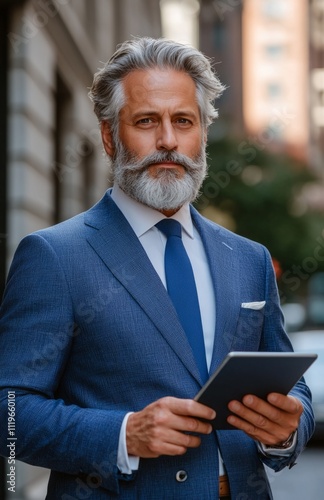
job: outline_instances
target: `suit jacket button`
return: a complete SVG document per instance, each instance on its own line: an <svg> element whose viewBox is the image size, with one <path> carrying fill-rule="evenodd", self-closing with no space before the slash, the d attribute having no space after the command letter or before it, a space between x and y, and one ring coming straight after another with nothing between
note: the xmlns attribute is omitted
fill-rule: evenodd
<svg viewBox="0 0 324 500"><path fill-rule="evenodd" d="M176 479L178 482L182 482L186 481L188 476L186 471L182 470L179 470L176 474Z"/></svg>
<svg viewBox="0 0 324 500"><path fill-rule="evenodd" d="M100 487L100 486L102 483L102 479L100 475L95 473L91 473L91 474L87 476L87 481L91 483L89 484L94 488Z"/></svg>

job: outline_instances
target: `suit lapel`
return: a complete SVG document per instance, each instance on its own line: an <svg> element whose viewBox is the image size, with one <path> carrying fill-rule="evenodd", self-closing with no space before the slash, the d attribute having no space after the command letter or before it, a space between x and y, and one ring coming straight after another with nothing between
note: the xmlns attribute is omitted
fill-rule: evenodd
<svg viewBox="0 0 324 500"><path fill-rule="evenodd" d="M195 225L201 236L204 246L209 264L214 286L216 309L216 320L213 353L210 369L210 373L213 373L229 351L233 342L238 316L240 311L239 290L240 275L239 260L233 239L229 240L227 233L220 226L216 226L205 219L194 209L192 209L192 215Z"/></svg>
<svg viewBox="0 0 324 500"><path fill-rule="evenodd" d="M87 239L89 243L115 277L125 288L152 321L191 374L201 383L200 375L187 339L166 290L137 237L126 219L113 201L107 192L103 199L85 214L85 223L89 228Z"/></svg>

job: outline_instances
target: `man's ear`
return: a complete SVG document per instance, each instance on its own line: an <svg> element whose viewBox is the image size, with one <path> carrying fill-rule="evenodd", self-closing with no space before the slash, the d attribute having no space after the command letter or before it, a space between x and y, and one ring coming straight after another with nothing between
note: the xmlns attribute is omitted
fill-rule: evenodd
<svg viewBox="0 0 324 500"><path fill-rule="evenodd" d="M105 121L101 121L101 133L103 145L106 152L109 157L113 157L115 150L115 148L111 130L109 123Z"/></svg>

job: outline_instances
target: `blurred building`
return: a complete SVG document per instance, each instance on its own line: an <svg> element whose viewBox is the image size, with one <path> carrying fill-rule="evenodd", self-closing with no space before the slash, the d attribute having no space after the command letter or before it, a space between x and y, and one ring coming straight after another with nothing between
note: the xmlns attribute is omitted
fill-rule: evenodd
<svg viewBox="0 0 324 500"><path fill-rule="evenodd" d="M210 132L210 137L220 137L227 136L228 134L241 137L244 131L242 86L243 69L242 64L242 1L231 2L210 0L200 0L199 28L199 47L202 52L213 59L216 71L222 83L228 86L226 90L217 102L217 106L220 110L220 119L215 122Z"/></svg>
<svg viewBox="0 0 324 500"><path fill-rule="evenodd" d="M117 44L133 35L161 36L161 25L159 0L0 0L1 41L0 46L0 105L1 135L0 152L1 158L0 181L0 275L1 279L0 294L3 289L6 272L14 251L21 238L28 233L67 218L87 208L102 196L107 186L107 167L103 156L97 122L87 95L94 73L112 54ZM15 499L43 500L46 478L38 469L18 464ZM4 498L7 491L3 476L0 497Z"/></svg>
<svg viewBox="0 0 324 500"><path fill-rule="evenodd" d="M310 5L310 96L310 153L315 167L324 182L324 0L311 0ZM324 207L324 192L322 192L322 204Z"/></svg>
<svg viewBox="0 0 324 500"><path fill-rule="evenodd" d="M308 31L308 0L245 0L243 12L243 110L245 125L247 132L261 136L265 144L282 144L289 153L303 159L307 157L308 150L309 132L308 111L309 107L308 96L308 70L309 66L308 57L309 52Z"/></svg>
<svg viewBox="0 0 324 500"><path fill-rule="evenodd" d="M172 39L184 43L190 44L198 48L199 44L199 31L198 14L200 6L199 0L160 0L162 23L162 35L166 38Z"/></svg>
<svg viewBox="0 0 324 500"><path fill-rule="evenodd" d="M2 31L2 88L6 88L7 119L3 112L1 128L7 131L6 144L2 141L2 149L6 151L6 177L3 181L1 199L6 201L6 228L1 227L2 247L5 241L9 260L21 237L34 230L62 220L86 208L93 203L104 190L107 178L105 164L102 158L97 124L87 93L95 71L114 51L116 44L133 35L161 35L159 0L13 0L7 1L1 0Z"/></svg>
<svg viewBox="0 0 324 500"><path fill-rule="evenodd" d="M281 150L302 159L308 158L310 133L309 122L309 69L308 0L253 0L229 1L201 0L200 25L200 49L215 59L216 68L221 79L228 87L219 103L221 122L226 131L233 135L245 135L260 146Z"/></svg>

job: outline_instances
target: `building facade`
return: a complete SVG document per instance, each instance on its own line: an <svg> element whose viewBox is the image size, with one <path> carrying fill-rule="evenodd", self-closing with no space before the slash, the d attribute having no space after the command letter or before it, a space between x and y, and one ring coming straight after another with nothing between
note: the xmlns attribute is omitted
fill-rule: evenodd
<svg viewBox="0 0 324 500"><path fill-rule="evenodd" d="M310 151L314 165L324 184L324 0L310 0L310 17L309 21L310 41L310 115L309 117L311 134Z"/></svg>
<svg viewBox="0 0 324 500"><path fill-rule="evenodd" d="M7 158L6 193L7 227L0 232L6 235L7 263L22 236L34 230L67 218L91 205L105 189L107 175L105 163L102 158L98 127L87 93L95 71L106 61L115 49L116 44L133 35L148 35L159 36L161 32L159 2L146 0L30 0L2 2L2 10L6 13L7 24L4 37L7 48L6 60L7 92Z"/></svg>
<svg viewBox="0 0 324 500"><path fill-rule="evenodd" d="M291 154L304 160L308 158L310 137L309 110L309 0L201 0L200 19L200 49L214 59L217 72L227 88L219 101L220 115L217 126L221 128L219 136L239 137L246 136L250 142L262 143L262 147ZM314 0L317 6L322 0Z"/></svg>
<svg viewBox="0 0 324 500"><path fill-rule="evenodd" d="M1 126L0 150L1 160L0 183L0 210L1 294L4 287L6 273L16 247L21 238L33 231L56 223L86 209L101 197L108 186L107 166L102 150L98 124L92 109L92 104L87 95L95 72L113 53L117 44L130 37L142 35L161 36L161 21L159 0L0 0L1 46L0 50ZM44 498L44 487L48 477L42 470L17 463L16 500L28 499L35 500ZM2 463L2 473L1 498L10 498L5 481L5 463Z"/></svg>
<svg viewBox="0 0 324 500"><path fill-rule="evenodd" d="M242 12L243 4L242 0L200 0L199 26L199 44L200 50L213 60L216 71L221 81L227 88L216 104L220 110L220 116L210 131L210 137L220 138L228 135L241 137L244 132L242 82L243 75L242 46Z"/></svg>
<svg viewBox="0 0 324 500"><path fill-rule="evenodd" d="M243 112L245 127L248 134L256 135L265 146L272 147L281 145L284 151L303 160L308 158L309 130L308 112L309 106L308 77L309 70L308 0L244 0L242 25L243 71Z"/></svg>

